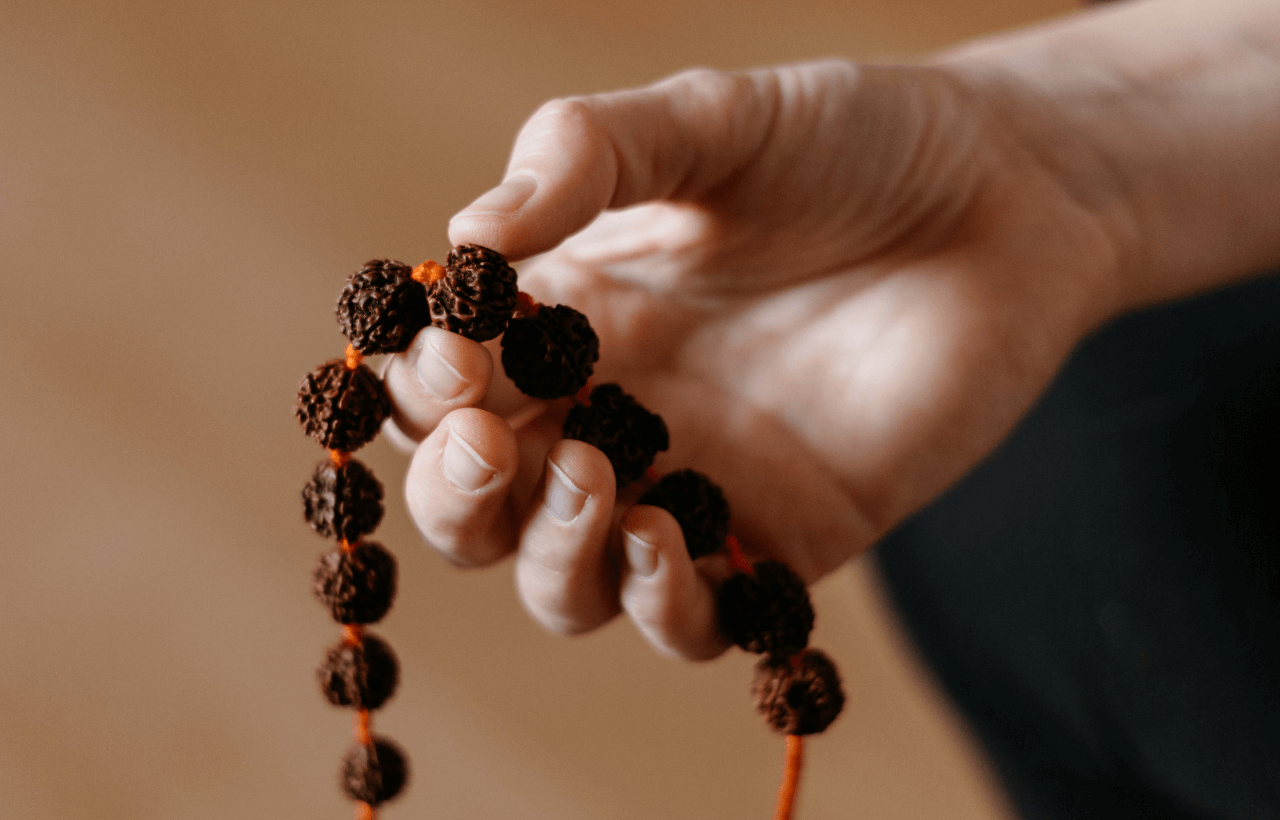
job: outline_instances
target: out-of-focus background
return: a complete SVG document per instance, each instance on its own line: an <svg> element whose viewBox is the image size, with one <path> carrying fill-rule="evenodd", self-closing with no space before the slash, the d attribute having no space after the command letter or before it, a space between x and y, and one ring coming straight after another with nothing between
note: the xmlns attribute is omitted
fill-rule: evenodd
<svg viewBox="0 0 1280 820"><path fill-rule="evenodd" d="M643 84L690 65L732 68L834 55L903 60L963 39L1072 10L1072 0L825 0L821 2L612 0L378 2L4 2L0 5L0 519L4 529L0 590L0 817L25 819L349 818L334 775L350 736L350 715L321 700L312 669L339 631L309 594L309 572L324 544L302 523L298 493L320 455L290 413L298 378L344 346L331 312L344 279L368 257L443 258L447 217L499 179L510 142L523 119L545 98ZM401 596L380 629L402 658L403 685L376 725L410 751L413 785L385 818L768 818L781 767L782 744L753 713L747 691L752 659L738 652L696 667L656 657L624 621L574 641L542 634L512 595L509 567L461 573L421 547L399 499L405 458L380 441L362 455L388 485L389 512L378 536L400 556ZM850 705L838 724L810 744L799 818L1006 818L1010 816L962 727L902 646L866 567L852 565L816 587L816 642L843 668Z"/></svg>

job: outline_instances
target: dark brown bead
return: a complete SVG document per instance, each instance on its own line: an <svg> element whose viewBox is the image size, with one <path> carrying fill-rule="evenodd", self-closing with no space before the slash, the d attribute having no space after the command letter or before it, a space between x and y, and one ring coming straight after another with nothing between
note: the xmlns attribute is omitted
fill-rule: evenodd
<svg viewBox="0 0 1280 820"><path fill-rule="evenodd" d="M431 321L425 286L413 279L411 267L393 260L370 260L348 280L337 302L337 316L341 330L358 350L366 354L394 353L405 350L418 332Z"/></svg>
<svg viewBox="0 0 1280 820"><path fill-rule="evenodd" d="M344 757L340 777L340 786L350 798L375 806L394 798L402 791L408 780L408 769L406 757L394 743L383 737L374 737L370 746L358 743L352 745Z"/></svg>
<svg viewBox="0 0 1280 820"><path fill-rule="evenodd" d="M599 357L599 342L585 315L564 304L551 307L543 306L530 316L512 318L502 339L502 364L507 375L521 391L535 398L552 399L572 395L585 386Z"/></svg>
<svg viewBox="0 0 1280 820"><path fill-rule="evenodd" d="M427 292L430 322L434 325L478 341L485 341L502 335L516 306L518 291L515 272L500 253L481 246L465 244L454 248L448 255L444 276L431 284Z"/></svg>
<svg viewBox="0 0 1280 820"><path fill-rule="evenodd" d="M338 547L322 555L313 573L313 588L317 598L329 608L334 619L343 624L368 624L380 620L390 608L396 591L397 571L395 557L376 542L364 542L348 552Z"/></svg>
<svg viewBox="0 0 1280 820"><path fill-rule="evenodd" d="M305 518L315 531L323 537L353 542L375 530L384 514L382 485L369 469L353 458L341 467L337 467L329 458L317 465L310 481L304 486L302 494Z"/></svg>
<svg viewBox="0 0 1280 820"><path fill-rule="evenodd" d="M841 712L845 699L839 675L833 663L823 652L808 648L794 660L790 657L765 656L757 663L752 688L755 705L771 727L781 734L798 735L815 734L824 731Z"/></svg>
<svg viewBox="0 0 1280 820"><path fill-rule="evenodd" d="M642 476L651 465L657 452L666 450L669 445L668 431L661 417L649 411L616 384L602 384L591 391L588 405L577 405L570 410L563 425L563 437L584 441L600 449L609 459L614 469L618 489L625 487Z"/></svg>
<svg viewBox="0 0 1280 820"><path fill-rule="evenodd" d="M804 582L792 569L782 562L767 560L754 564L754 574L739 572L723 582L717 594L717 608L722 631L736 645L749 652L791 655L803 649L807 644L814 622L814 611Z"/></svg>
<svg viewBox="0 0 1280 820"><path fill-rule="evenodd" d="M323 692L328 700L335 705L363 709L377 709L387 701L395 691L399 677L398 660L388 644L376 636L365 632L359 645L344 640L330 648L323 663L316 671Z"/></svg>
<svg viewBox="0 0 1280 820"><path fill-rule="evenodd" d="M686 469L665 475L639 498L637 503L658 506L670 512L680 525L689 554L694 559L716 551L724 545L729 529L729 507L721 489L705 475Z"/></svg>
<svg viewBox="0 0 1280 820"><path fill-rule="evenodd" d="M327 449L351 452L375 438L382 423L391 411L390 400L382 383L367 366L362 364L353 369L348 368L344 360L336 359L325 363L307 375L300 385L295 405L295 413L306 433Z"/></svg>

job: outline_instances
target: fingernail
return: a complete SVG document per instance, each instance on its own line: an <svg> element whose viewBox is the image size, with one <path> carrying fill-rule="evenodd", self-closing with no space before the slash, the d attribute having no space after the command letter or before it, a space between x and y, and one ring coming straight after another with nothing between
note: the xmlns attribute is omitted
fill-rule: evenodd
<svg viewBox="0 0 1280 820"><path fill-rule="evenodd" d="M488 214L495 215L507 215L515 212L529 200L537 189L537 181L526 175L516 175L509 178L497 187L484 194L460 212L459 216Z"/></svg>
<svg viewBox="0 0 1280 820"><path fill-rule="evenodd" d="M554 462L548 461L548 477L545 494L545 504L551 514L561 521L570 521L577 517L583 508L588 494L572 483L567 476Z"/></svg>
<svg viewBox="0 0 1280 820"><path fill-rule="evenodd" d="M447 400L455 398L467 387L468 381L449 363L439 345L441 340L433 333L427 336L426 342L420 350L416 367L416 376L423 391L439 400Z"/></svg>
<svg viewBox="0 0 1280 820"><path fill-rule="evenodd" d="M633 572L642 576L651 576L656 572L658 563L656 547L640 538L627 530L622 530L623 543L627 561Z"/></svg>
<svg viewBox="0 0 1280 820"><path fill-rule="evenodd" d="M442 470L447 480L457 488L464 491L472 491L482 488L496 473L496 469L485 463L470 445L451 431L444 449L442 459Z"/></svg>

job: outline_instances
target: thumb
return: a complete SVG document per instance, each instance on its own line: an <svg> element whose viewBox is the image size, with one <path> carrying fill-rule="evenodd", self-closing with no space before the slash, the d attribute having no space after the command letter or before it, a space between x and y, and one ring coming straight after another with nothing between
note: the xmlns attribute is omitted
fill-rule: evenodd
<svg viewBox="0 0 1280 820"><path fill-rule="evenodd" d="M715 189L756 156L767 139L779 104L779 78L776 69L737 74L695 69L646 88L547 102L525 123L516 140L504 181L457 214L450 222L449 237L452 244L473 243L491 247L516 260L548 250L588 224L604 210L648 201L694 199Z"/></svg>

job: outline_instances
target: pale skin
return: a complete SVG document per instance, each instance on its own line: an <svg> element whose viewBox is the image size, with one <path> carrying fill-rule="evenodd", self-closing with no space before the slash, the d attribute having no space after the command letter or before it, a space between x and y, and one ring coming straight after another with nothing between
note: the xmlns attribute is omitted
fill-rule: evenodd
<svg viewBox="0 0 1280 820"><path fill-rule="evenodd" d="M453 218L449 239L486 245L520 261L520 286L545 304L569 303L590 317L603 351L592 383L615 381L666 420L673 444L654 465L659 472L692 466L723 486L733 510L732 529L751 557L780 557L812 582L859 553L966 473L1007 435L1084 336L1121 312L1234 282L1280 263L1280 4L1270 0L1134 0L971 45L916 66L864 66L834 61L739 73L689 72L644 89L550 102L534 114L517 137L504 182ZM385 371L396 410L393 436L414 453L405 484L409 510L426 541L458 565L485 566L515 555L517 593L537 622L566 635L592 630L624 611L659 651L688 659L712 658L727 648L714 620L714 587L728 570L722 556L689 561L679 528L667 511L633 504L641 484L617 492L608 459L587 443L559 440L568 401L535 402L520 395L502 373L497 348L428 327Z"/></svg>

